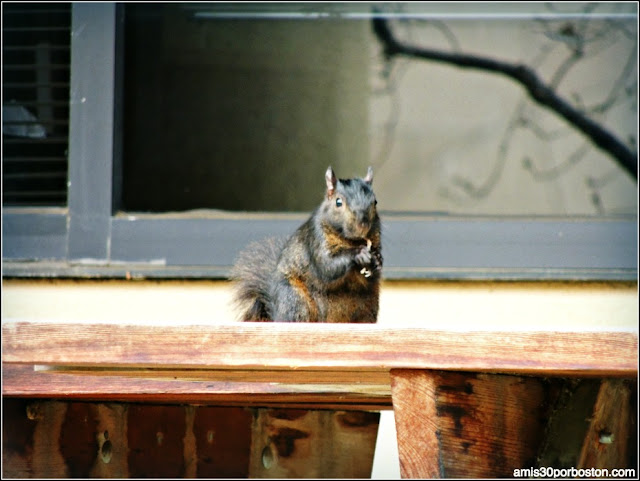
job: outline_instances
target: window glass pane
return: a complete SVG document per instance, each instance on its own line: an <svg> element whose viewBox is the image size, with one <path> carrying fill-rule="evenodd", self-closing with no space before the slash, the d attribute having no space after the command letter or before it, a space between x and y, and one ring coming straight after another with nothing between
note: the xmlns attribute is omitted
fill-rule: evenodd
<svg viewBox="0 0 640 481"><path fill-rule="evenodd" d="M324 188L323 173L331 164L341 178L365 174L368 164L374 165L376 191L382 211L495 215L635 215L637 211L636 180L608 153L550 107L534 102L523 86L504 74L469 66L462 68L449 63L460 56L473 56L472 63L498 61L511 66L523 65L566 105L617 141L637 159L637 5L611 2L600 4L386 4L382 17L391 34L404 45L428 49L443 57L438 61L401 55L387 57L374 27L371 4L188 4L126 5L123 188L123 209L154 212L206 208L247 211L307 211L316 206Z"/></svg>
<svg viewBox="0 0 640 481"><path fill-rule="evenodd" d="M636 181L619 167L610 154L603 151L552 109L534 102L521 85L504 75L471 67L463 69L444 62L407 58L386 62L378 56L376 60L377 75L372 75L371 126L372 161L377 167L381 204L394 210L433 210L469 214L501 214L584 215L636 213ZM454 11L440 10L435 18L415 17L389 23L395 37L406 44L423 47L449 55L473 55L474 61L489 60L528 67L549 88L579 112L615 136L637 156L637 5L606 4L522 5L521 9L495 4L483 13L481 4L450 6ZM416 8L408 5L402 11L411 11ZM536 16L527 15L535 7Z"/></svg>
<svg viewBox="0 0 640 481"><path fill-rule="evenodd" d="M316 205L325 185L324 172L330 163L340 173L366 172L368 157L368 26L367 22L264 19L197 19L196 12L181 5L145 6L127 6L126 21L124 200L124 209L157 211L190 209L203 207L236 210L309 210Z"/></svg>

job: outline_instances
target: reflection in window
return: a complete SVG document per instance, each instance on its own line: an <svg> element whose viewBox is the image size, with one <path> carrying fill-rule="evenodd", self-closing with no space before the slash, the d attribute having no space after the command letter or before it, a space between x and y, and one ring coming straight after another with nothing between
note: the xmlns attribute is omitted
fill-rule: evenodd
<svg viewBox="0 0 640 481"><path fill-rule="evenodd" d="M609 156L551 110L532 102L522 87L504 76L425 60L385 56L380 40L373 31L370 6L318 5L262 6L197 4L126 5L125 54L125 112L122 207L126 210L167 211L203 208L257 211L308 211L316 205L323 190L323 172L330 163L341 177L363 175L369 163L374 166L376 190L382 210L497 215L636 215L636 181ZM603 4L434 4L390 4L383 15L396 38L409 45L527 65L561 97L620 139L634 154L637 149L637 5L609 3Z"/></svg>

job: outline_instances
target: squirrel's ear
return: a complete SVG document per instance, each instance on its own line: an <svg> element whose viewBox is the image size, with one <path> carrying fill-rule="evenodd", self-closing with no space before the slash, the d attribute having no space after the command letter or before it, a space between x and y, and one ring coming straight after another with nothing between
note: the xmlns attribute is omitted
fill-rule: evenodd
<svg viewBox="0 0 640 481"><path fill-rule="evenodd" d="M332 195L336 187L337 181L336 177L331 166L329 166L326 172L325 177L327 188L327 195L330 196Z"/></svg>
<svg viewBox="0 0 640 481"><path fill-rule="evenodd" d="M367 172L366 176L364 179L365 182L369 184L371 184L373 179L373 170L371 166L369 166Z"/></svg>

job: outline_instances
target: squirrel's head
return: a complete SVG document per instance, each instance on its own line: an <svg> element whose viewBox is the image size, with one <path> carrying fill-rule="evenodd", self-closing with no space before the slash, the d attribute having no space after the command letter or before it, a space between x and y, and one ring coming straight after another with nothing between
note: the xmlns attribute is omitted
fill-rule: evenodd
<svg viewBox="0 0 640 481"><path fill-rule="evenodd" d="M325 199L322 206L323 221L327 223L344 237L351 239L364 239L368 237L373 228L379 226L379 220L376 207L377 203L372 187L373 169L369 167L365 178L337 179L332 167L328 167L325 176L327 189Z"/></svg>

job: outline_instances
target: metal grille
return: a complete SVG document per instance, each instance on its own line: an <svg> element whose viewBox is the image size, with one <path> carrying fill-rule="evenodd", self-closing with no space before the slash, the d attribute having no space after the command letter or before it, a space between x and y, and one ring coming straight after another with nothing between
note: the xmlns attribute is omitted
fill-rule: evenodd
<svg viewBox="0 0 640 481"><path fill-rule="evenodd" d="M9 4L3 3L3 113L2 117L3 137L3 205L24 206L64 206L67 200L68 139L71 19L71 4L42 3L38 4L22 3Z"/></svg>

